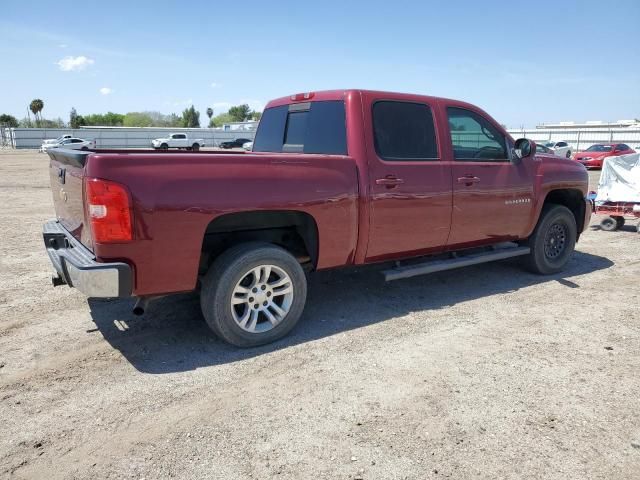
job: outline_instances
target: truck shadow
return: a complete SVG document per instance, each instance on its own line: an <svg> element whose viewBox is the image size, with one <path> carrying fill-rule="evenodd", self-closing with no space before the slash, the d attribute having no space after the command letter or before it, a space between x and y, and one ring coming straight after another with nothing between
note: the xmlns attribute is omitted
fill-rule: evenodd
<svg viewBox="0 0 640 480"><path fill-rule="evenodd" d="M216 338L207 327L200 311L199 298L196 294L182 294L161 298L150 304L143 318L132 315L133 300L88 299L92 318L104 338L115 348L139 371L154 374L172 373L238 361L376 323L417 311L442 309L463 302L491 295L509 293L540 283L555 282L557 286L554 290L557 299L573 293L567 289L580 288L580 284L567 279L611 267L614 263L605 258L577 251L565 271L553 276L539 276L523 271L515 259L386 283L379 272L389 266L376 266L320 272L311 275L306 309L298 325L288 337L269 345L250 349L235 348Z"/></svg>

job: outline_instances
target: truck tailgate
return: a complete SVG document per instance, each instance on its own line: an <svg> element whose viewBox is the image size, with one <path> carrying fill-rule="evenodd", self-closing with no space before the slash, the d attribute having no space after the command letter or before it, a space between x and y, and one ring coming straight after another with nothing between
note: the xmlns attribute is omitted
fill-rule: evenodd
<svg viewBox="0 0 640 480"><path fill-rule="evenodd" d="M88 248L92 250L92 242L89 229L85 227L85 218L83 185L84 167L87 158L90 152L83 152L61 149L53 149L48 152L50 159L50 181L56 217L63 227L67 229L73 236Z"/></svg>

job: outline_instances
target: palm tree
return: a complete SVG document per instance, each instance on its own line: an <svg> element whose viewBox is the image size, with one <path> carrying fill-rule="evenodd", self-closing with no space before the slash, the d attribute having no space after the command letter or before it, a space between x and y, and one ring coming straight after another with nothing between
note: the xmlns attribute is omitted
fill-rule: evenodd
<svg viewBox="0 0 640 480"><path fill-rule="evenodd" d="M39 126L42 119L41 112L43 110L44 106L44 102L40 99L35 99L30 102L29 108L34 115L36 119L36 123L38 127Z"/></svg>
<svg viewBox="0 0 640 480"><path fill-rule="evenodd" d="M214 112L212 108L210 107L208 107L206 111L206 113L209 119L211 120L212 117Z"/></svg>

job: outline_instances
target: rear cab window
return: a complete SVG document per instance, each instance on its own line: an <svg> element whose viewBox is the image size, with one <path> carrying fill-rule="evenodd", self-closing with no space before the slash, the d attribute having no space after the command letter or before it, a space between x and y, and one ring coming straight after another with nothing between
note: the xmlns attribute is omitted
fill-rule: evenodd
<svg viewBox="0 0 640 480"><path fill-rule="evenodd" d="M345 112L344 101L330 100L287 104L266 109L262 115L254 141L253 152L287 152L313 154L338 155L347 155Z"/></svg>

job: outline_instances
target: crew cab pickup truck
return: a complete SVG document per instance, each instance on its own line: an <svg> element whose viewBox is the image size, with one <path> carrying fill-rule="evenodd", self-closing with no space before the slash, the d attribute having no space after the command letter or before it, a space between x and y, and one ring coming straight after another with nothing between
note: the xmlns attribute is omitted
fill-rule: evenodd
<svg viewBox="0 0 640 480"><path fill-rule="evenodd" d="M267 105L257 131L252 152L169 152L110 150L82 152L59 149L49 152L51 184L57 218L44 224L44 244L55 270L53 285L68 284L93 297L139 297L134 312L142 313L148 300L171 293L198 290L204 318L215 334L234 345L245 347L268 343L289 333L303 313L307 290L307 273L318 270L382 262L391 264L382 274L390 280L518 256L530 270L544 275L559 272L570 259L577 239L589 221L587 172L584 166L552 155L538 154L533 140L515 140L483 110L464 102L435 97L371 91L349 90L298 94L274 100Z"/></svg>
<svg viewBox="0 0 640 480"><path fill-rule="evenodd" d="M152 139L151 144L154 149L167 150L171 148L180 149L194 150L196 151L205 146L204 138L197 138L193 139L188 137L188 135L184 133L174 133L165 138Z"/></svg>

